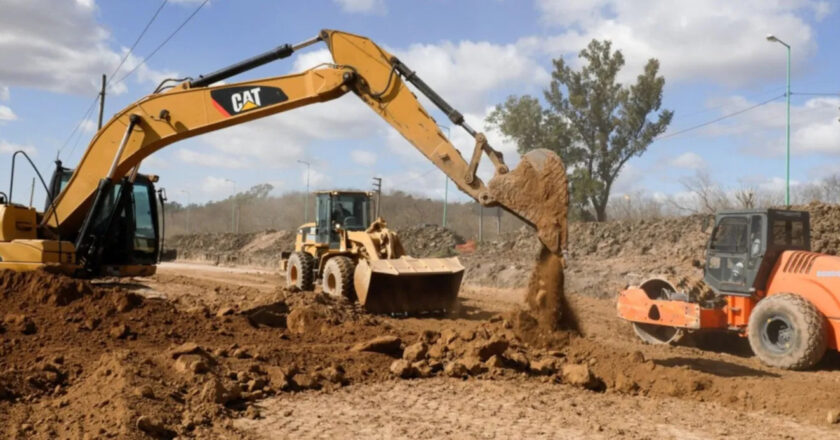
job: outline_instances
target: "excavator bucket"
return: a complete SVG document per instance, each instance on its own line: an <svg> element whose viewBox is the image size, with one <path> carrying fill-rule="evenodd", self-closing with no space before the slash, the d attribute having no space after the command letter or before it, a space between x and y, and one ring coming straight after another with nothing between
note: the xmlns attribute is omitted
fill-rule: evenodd
<svg viewBox="0 0 840 440"><path fill-rule="evenodd" d="M450 311L455 304L464 272L464 268L457 258L424 258L420 259L404 256L397 259L387 259L371 261L360 260L356 267L354 275L354 287L359 301L369 313L393 314Z"/></svg>
<svg viewBox="0 0 840 440"><path fill-rule="evenodd" d="M506 174L498 174L488 182L489 191L492 197L508 210L534 226L542 243L554 254L559 254L566 248L567 234L567 214L568 202L567 179L564 165L558 154L546 149L536 149L525 154L516 168Z"/></svg>

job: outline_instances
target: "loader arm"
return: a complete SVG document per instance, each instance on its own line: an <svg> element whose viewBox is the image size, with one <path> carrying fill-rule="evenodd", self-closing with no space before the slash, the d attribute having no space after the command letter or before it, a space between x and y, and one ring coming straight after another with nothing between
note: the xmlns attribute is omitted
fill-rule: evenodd
<svg viewBox="0 0 840 440"><path fill-rule="evenodd" d="M484 136L467 125L462 115L450 106L403 63L367 38L339 31L324 30L317 37L294 46L287 45L197 79L184 82L168 91L150 95L129 106L116 115L96 134L67 185L44 216L45 222L64 231L80 231L97 205L97 196L111 182L134 174L145 157L176 141L310 104L336 99L349 91L353 92L455 182L460 189L485 206L500 206L537 228L540 239L552 252L559 253L566 243L566 211L568 204L565 169L556 154L546 150L535 150L526 155L515 170L509 172L500 153L490 147ZM319 41L326 43L335 61L334 65L286 76L208 87L213 83L274 60L287 57L296 50ZM437 124L404 82L410 82L448 116L452 122L464 128L477 141L468 163L442 133ZM486 184L475 175L483 153L494 163L495 176Z"/></svg>

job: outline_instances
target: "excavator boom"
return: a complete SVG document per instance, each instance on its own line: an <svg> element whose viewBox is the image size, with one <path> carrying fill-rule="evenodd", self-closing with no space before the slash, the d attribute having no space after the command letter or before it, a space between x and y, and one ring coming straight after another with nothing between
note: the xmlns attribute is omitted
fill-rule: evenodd
<svg viewBox="0 0 840 440"><path fill-rule="evenodd" d="M132 184L142 162L146 157L170 144L187 138L311 104L332 100L352 91L447 175L460 189L485 206L500 206L537 228L538 234L547 249L556 255L565 247L567 195L565 170L558 156L548 150L535 150L525 155L515 169L510 171L503 160L502 154L492 148L483 134L477 132L465 122L463 115L453 108L404 63L365 37L334 30L324 30L316 37L293 46L286 45L204 76L179 83L167 90L158 90L123 109L97 132L63 190L50 194L50 203L42 218L37 239L60 236L74 241L76 259L94 275L98 263L90 264L103 246L103 215L111 224L116 213L107 200L121 182ZM325 42L335 62L291 75L219 85L219 81L272 61L290 56L294 52L317 42ZM476 141L468 160L454 147L408 87L408 83L425 96L455 124L467 131ZM495 176L486 184L476 174L483 154L493 162ZM15 236L3 236L1 241L12 242Z"/></svg>
<svg viewBox="0 0 840 440"><path fill-rule="evenodd" d="M65 189L55 200L55 214L47 212L44 217L51 226L67 231L79 231L94 199L101 178L116 180L128 174L148 156L169 144L194 136L314 103L332 100L352 91L446 174L460 189L485 206L500 206L537 228L540 239L555 254L565 247L565 208L568 202L563 164L555 154L546 150L538 150L526 155L516 171L509 173L500 153L490 147L484 136L470 127L461 114L447 103L402 62L367 38L339 31L325 30L317 37L294 46L287 45L192 81L185 82L165 92L150 95L129 106L113 117L94 137ZM320 40L326 43L335 61L335 65L286 76L243 82L215 87L210 84L285 56ZM477 140L469 163L464 159L404 82L411 82L453 121ZM494 163L496 177L487 185L475 175L482 152Z"/></svg>

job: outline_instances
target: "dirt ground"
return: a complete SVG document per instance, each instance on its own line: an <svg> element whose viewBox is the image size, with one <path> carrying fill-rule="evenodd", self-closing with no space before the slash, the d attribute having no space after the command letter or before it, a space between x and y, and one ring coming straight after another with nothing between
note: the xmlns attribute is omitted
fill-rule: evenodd
<svg viewBox="0 0 840 440"><path fill-rule="evenodd" d="M524 309L525 287L538 244L527 231L460 256L468 271L457 309L445 314L410 317L370 316L349 302L317 293L293 292L281 287L283 278L270 268L228 267L181 262L162 264L154 277L83 282L46 274L0 274L0 438L101 438L590 438L759 439L840 438L840 356L833 352L813 371L789 372L765 367L752 357L746 341L730 334L696 335L679 347L642 345L627 324L615 318L614 294L625 285L658 274L674 279L698 277L697 255L706 235L698 218L685 218L665 229L657 220L633 225L574 226L565 281L568 299L581 331L544 332ZM257 233L224 251L233 255L250 246L267 259L275 258L276 243ZM835 246L830 223L816 221L818 246ZM211 253L205 261L220 262Z"/></svg>
<svg viewBox="0 0 840 440"><path fill-rule="evenodd" d="M238 335L228 338L259 350L259 341L274 334L291 338L281 348L289 354L268 359L266 366L282 366L292 361L302 367L338 362L348 372L346 386L278 393L254 402L251 414L234 413L230 424L211 432L245 438L593 438L708 439L714 438L775 439L840 437L840 428L825 421L829 411L840 409L840 361L831 355L813 372L787 372L764 367L751 356L744 341L726 336L713 344L699 340L694 343L705 348L644 346L635 340L628 326L615 317L613 302L570 293L570 300L580 318L583 336L570 338L556 347L528 352L532 356L549 353L565 364L587 365L604 386L589 388L567 384L560 376L523 373L496 374L492 371L467 378L398 379L386 371L395 358L385 354L353 353L348 347L382 332L398 334L407 344L427 330L466 333L506 322L495 318L522 304L524 289L467 286L462 292L462 308L456 315L419 318L375 317L368 327L344 324L345 331L320 331L315 335L297 335L276 329L260 329L267 333L255 339ZM242 309L274 299L279 276L270 272L168 263L153 277L136 279L137 293L167 299L186 311L204 307L213 312L229 306Z"/></svg>

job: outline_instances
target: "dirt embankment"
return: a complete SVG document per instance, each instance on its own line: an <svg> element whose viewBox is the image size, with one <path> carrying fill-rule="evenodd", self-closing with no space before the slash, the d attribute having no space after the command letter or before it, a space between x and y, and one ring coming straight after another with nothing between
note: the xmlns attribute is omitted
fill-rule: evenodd
<svg viewBox="0 0 840 440"><path fill-rule="evenodd" d="M295 232L291 231L270 231L235 234L236 233L210 233L173 236L165 242L167 259L174 260L229 266L250 266L270 268L278 268L281 252L288 252L294 249Z"/></svg>
<svg viewBox="0 0 840 440"><path fill-rule="evenodd" d="M297 294L288 299L282 290L263 296L261 306L242 311L230 306L212 310L200 307L185 312L166 299L144 297L131 291L137 284L90 283L41 272L17 273L5 271L0 273L0 341L0 437L35 439L70 438L171 438L175 436L216 438L234 433L230 420L237 417L257 417L258 411L250 403L265 397L295 390L331 388L370 377L387 377L387 365L376 359L361 358L348 362L345 348L339 345L345 324L354 328L353 333L372 336L379 333L367 329L377 321L349 305L338 305L334 299L313 294ZM320 349L312 353L306 349L312 338L289 331L286 327L296 315L304 327L331 324L315 338Z"/></svg>
<svg viewBox="0 0 840 440"><path fill-rule="evenodd" d="M178 235L166 240L164 256L166 260L172 260L228 266L248 266L275 269L278 265L282 252L294 251L295 231L269 231L236 234L232 233L213 233ZM462 237L450 230L436 225L417 225L397 231L403 245L408 255L419 257L444 257L456 255L455 246L466 242Z"/></svg>

